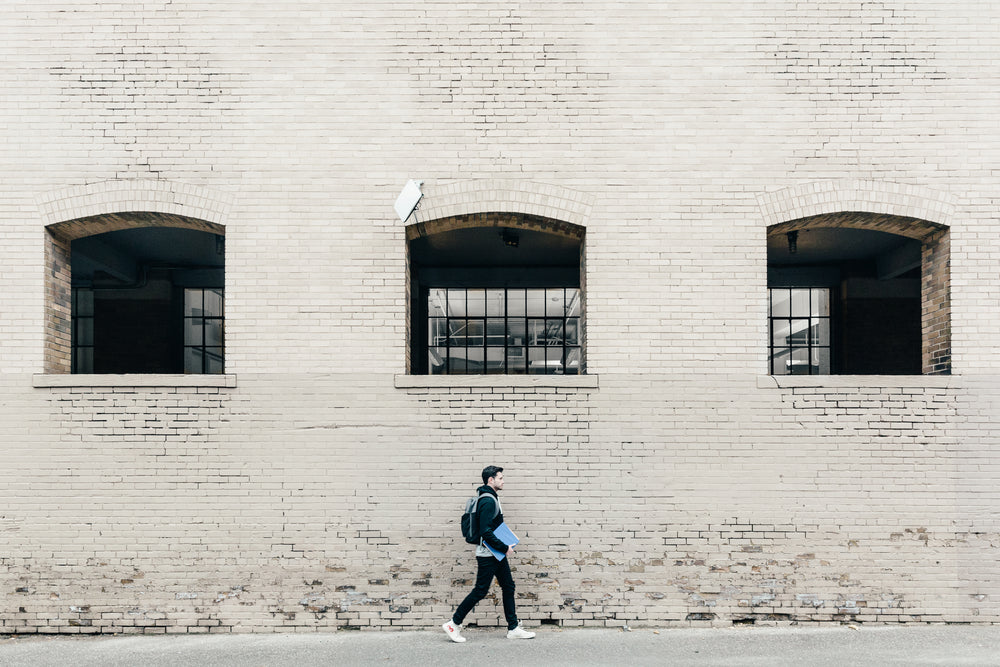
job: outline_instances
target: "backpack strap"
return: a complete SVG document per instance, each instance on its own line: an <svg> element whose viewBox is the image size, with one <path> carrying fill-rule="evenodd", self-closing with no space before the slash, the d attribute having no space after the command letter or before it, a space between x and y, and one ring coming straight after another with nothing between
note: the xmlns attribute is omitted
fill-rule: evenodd
<svg viewBox="0 0 1000 667"><path fill-rule="evenodd" d="M495 511L493 516L491 520L496 518L500 512L500 506L499 499L491 494L487 493L483 493L478 496L475 507L475 509L478 510L478 505L480 500L484 497L488 497L494 500L495 507Z"/></svg>

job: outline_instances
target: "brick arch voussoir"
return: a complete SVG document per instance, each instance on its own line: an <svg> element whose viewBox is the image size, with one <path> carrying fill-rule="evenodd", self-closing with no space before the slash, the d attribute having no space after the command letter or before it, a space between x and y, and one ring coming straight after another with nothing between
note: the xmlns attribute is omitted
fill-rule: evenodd
<svg viewBox="0 0 1000 667"><path fill-rule="evenodd" d="M774 236L790 232L824 228L840 228L882 232L924 241L948 229L947 225L912 217L856 211L846 211L804 217L771 225L767 229L768 236Z"/></svg>
<svg viewBox="0 0 1000 667"><path fill-rule="evenodd" d="M162 228L167 227L206 232L221 235L225 235L225 225L184 215L148 211L111 213L88 216L51 224L45 228L56 238L63 241L71 241L90 236L117 231L145 228Z"/></svg>
<svg viewBox="0 0 1000 667"><path fill-rule="evenodd" d="M533 230L579 240L585 237L585 228L577 224L531 214L504 212L479 212L445 217L409 225L406 230L408 240L461 229L490 227L510 229Z"/></svg>

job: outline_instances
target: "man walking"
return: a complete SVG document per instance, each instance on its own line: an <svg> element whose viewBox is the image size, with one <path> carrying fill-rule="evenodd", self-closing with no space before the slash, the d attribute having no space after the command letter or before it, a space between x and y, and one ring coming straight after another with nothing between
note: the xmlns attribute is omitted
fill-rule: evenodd
<svg viewBox="0 0 1000 667"><path fill-rule="evenodd" d="M461 634L461 624L477 603L487 595L493 579L497 579L502 591L504 612L508 626L507 639L531 639L536 633L526 631L518 622L515 609L515 587L510 568L510 559L514 550L496 537L493 531L504 522L498 495L502 489L504 481L503 468L491 465L482 470L483 486L479 487L478 494L482 496L475 514L479 522L479 533L482 537L476 551L478 570L475 586L458 607L451 620L443 624L443 628L453 642L463 642L467 641ZM503 560L499 560L487 549L487 544L498 552L507 554Z"/></svg>

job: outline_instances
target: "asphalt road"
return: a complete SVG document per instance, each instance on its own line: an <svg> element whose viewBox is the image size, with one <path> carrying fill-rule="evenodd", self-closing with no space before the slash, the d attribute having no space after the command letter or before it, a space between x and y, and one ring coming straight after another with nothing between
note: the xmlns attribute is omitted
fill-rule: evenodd
<svg viewBox="0 0 1000 667"><path fill-rule="evenodd" d="M706 629L538 629L535 640L506 640L504 630L467 629L468 642L459 645L448 640L442 631L388 632L342 632L323 634L125 636L111 637L0 637L0 666L142 666L257 667L317 665L432 665L436 667L502 664L525 665L808 665L812 666L875 665L1000 665L1000 626L920 626L809 627Z"/></svg>

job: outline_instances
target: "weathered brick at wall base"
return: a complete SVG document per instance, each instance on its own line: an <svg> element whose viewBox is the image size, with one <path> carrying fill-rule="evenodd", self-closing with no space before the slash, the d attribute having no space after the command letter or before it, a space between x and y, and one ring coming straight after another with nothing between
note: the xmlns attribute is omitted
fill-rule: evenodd
<svg viewBox="0 0 1000 667"><path fill-rule="evenodd" d="M504 508L523 542L515 561L521 615L529 625L727 625L754 622L1000 622L1000 469L996 455L1000 425L1000 217L997 213L999 3L790 1L615 3L588 0L507 3L181 0L141 3L7 1L0 10L0 355L0 633L316 631L346 628L436 628L472 584L472 555L457 533L457 512L488 462L508 468ZM491 377L448 382L404 376L411 365L407 234L488 219L580 229L586 376L542 386ZM813 222L818 215L837 226L868 224L923 240L924 376L771 378L768 369L767 229ZM225 370L222 377L69 377L71 248L66 240L135 223L193 227L225 235ZM406 225L391 206L408 179L423 180L424 199ZM490 597L469 621L498 624L498 601Z"/></svg>
<svg viewBox="0 0 1000 667"><path fill-rule="evenodd" d="M27 394L6 382L3 397L63 435L46 444L30 433L10 452L1 476L4 489L38 489L5 506L0 527L4 541L0 633L186 633L431 627L450 613L472 583L475 565L456 527L456 514L483 460L501 461L509 470L504 509L524 543L514 561L521 619L564 626L709 625L784 622L998 622L995 551L999 537L983 483L991 469L982 422L1000 406L998 383L913 381L778 387L770 379L732 377L726 396L712 383L677 377L604 375L598 388L393 388L391 377L331 376L244 377L236 388L40 388ZM502 619L496 594L483 602L468 622L493 626ZM339 408L359 394L367 400L365 410ZM754 410L734 410L733 397ZM961 420L965 429L940 427Z"/></svg>

